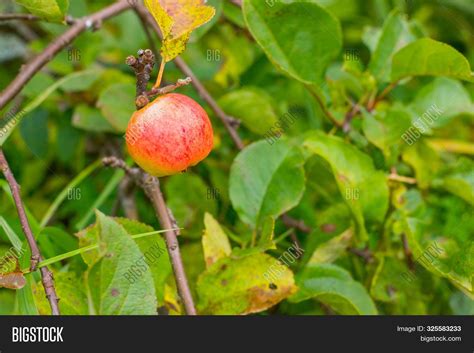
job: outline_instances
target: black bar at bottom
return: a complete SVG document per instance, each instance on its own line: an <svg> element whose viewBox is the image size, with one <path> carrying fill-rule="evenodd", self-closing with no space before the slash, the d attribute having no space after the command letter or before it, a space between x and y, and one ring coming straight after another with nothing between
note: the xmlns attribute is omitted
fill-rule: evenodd
<svg viewBox="0 0 474 353"><path fill-rule="evenodd" d="M474 317L470 316L316 316L289 317L285 316L209 317L97 317L34 317L4 316L0 319L0 353L21 352L124 352L164 352L168 349L175 353L180 353L184 351L223 352L239 350L251 352L262 349L266 352L293 352L297 351L320 352L444 352L455 353L474 352ZM33 340L54 340L63 341L54 343L22 342Z"/></svg>

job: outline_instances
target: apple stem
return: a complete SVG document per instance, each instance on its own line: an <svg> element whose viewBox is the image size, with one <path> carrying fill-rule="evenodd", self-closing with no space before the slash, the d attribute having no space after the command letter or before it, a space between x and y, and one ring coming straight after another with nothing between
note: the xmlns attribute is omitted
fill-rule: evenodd
<svg viewBox="0 0 474 353"><path fill-rule="evenodd" d="M154 88L158 88L160 87L163 76L164 70L166 63L164 59L162 59L160 66L160 67L156 83L155 82Z"/></svg>

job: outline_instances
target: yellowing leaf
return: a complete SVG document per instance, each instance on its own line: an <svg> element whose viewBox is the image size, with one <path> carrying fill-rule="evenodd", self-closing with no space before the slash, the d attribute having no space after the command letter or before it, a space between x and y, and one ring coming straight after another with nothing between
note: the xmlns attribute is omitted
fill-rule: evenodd
<svg viewBox="0 0 474 353"><path fill-rule="evenodd" d="M244 315L263 311L275 305L296 292L293 274L291 270L278 260L264 253L258 253L242 257L236 257L232 255L218 261L201 274L197 283L197 291L199 299L198 309L201 314L208 315Z"/></svg>
<svg viewBox="0 0 474 353"><path fill-rule="evenodd" d="M163 35L163 40L161 52L163 59L167 62L173 59L184 51L187 42L193 30L208 22L215 14L215 8L204 5L205 0L145 0L145 4L157 22Z"/></svg>
<svg viewBox="0 0 474 353"><path fill-rule="evenodd" d="M218 222L208 213L206 213L204 218L205 228L202 240L203 247L206 264L207 268L219 260L228 256L231 254L231 249L229 241L225 233Z"/></svg>

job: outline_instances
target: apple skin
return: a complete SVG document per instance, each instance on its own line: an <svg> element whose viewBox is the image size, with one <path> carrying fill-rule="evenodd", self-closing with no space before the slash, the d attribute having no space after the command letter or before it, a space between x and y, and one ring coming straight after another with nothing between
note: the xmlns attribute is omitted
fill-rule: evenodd
<svg viewBox="0 0 474 353"><path fill-rule="evenodd" d="M158 177L170 175L185 171L189 167L195 165L207 157L213 146L213 129L207 113L196 101L182 94L171 93L159 97L133 114L129 122L126 133L126 142L129 153L137 164L148 173Z"/></svg>

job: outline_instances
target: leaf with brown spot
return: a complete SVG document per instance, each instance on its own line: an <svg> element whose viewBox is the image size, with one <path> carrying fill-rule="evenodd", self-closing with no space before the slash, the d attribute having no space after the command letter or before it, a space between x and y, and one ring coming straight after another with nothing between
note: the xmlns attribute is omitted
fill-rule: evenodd
<svg viewBox="0 0 474 353"><path fill-rule="evenodd" d="M13 273L9 273L0 275L0 288L6 288L16 290L23 288L26 284L26 280L22 272L11 272Z"/></svg>
<svg viewBox="0 0 474 353"><path fill-rule="evenodd" d="M234 315L255 313L263 311L275 305L285 299L296 291L293 274L291 270L274 258L264 253L259 253L236 258L228 257L220 260L209 268L200 277L197 284L197 290L199 298L198 308L201 314L227 315Z"/></svg>

